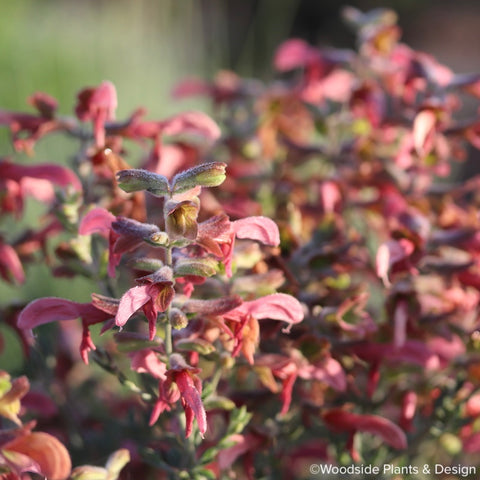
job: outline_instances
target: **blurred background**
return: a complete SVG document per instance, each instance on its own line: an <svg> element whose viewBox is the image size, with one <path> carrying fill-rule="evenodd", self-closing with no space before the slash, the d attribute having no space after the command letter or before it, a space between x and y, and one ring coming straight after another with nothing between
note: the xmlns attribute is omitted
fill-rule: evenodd
<svg viewBox="0 0 480 480"><path fill-rule="evenodd" d="M122 118L141 105L147 107L149 118L160 119L177 112L192 108L209 111L208 101L198 99L172 102L171 91L177 82L186 77L212 78L219 69L231 69L243 76L254 77L267 81L275 77L271 67L273 54L280 43L290 37L300 37L317 46L355 47L355 37L342 22L340 12L345 3L335 0L0 0L0 108L14 110L30 110L25 98L37 91L43 91L58 99L61 114L70 114L74 109L76 92L87 86L95 86L104 80L111 80L117 87L119 102L117 117ZM394 0L379 2L371 0L353 0L348 3L365 11L373 8L390 7L398 13L404 42L412 47L432 54L456 72L480 72L480 2L473 0ZM51 279L46 265L29 268L26 284L19 288L0 282L0 307L15 298L20 303L37 297L54 295L80 301L88 301L92 286L81 280ZM64 163L77 145L58 136L39 142L34 160L17 154L14 161ZM14 154L6 129L0 130L0 158ZM8 239L19 227L16 219L1 219L0 234ZM26 224L39 216L38 205L32 205L22 221Z"/></svg>
<svg viewBox="0 0 480 480"><path fill-rule="evenodd" d="M318 46L354 47L354 37L340 19L340 10L346 4L337 0L8 0L0 0L0 67L2 74L0 85L0 107L12 109L24 109L26 96L40 89L59 99L62 113L71 112L78 89L109 79L117 86L119 97L119 118L140 105L147 106L152 116L162 116L190 107L187 103L178 104L170 100L171 89L179 79L189 76L210 77L221 68L232 69L243 75L268 79L272 77L271 63L272 55L280 42L292 36L301 37ZM353 0L348 3L363 10L380 7L391 7L397 11L404 41L413 48L427 51L458 72L480 70L480 57L477 53L480 42L480 2L473 0L392 0L380 2L371 0Z"/></svg>

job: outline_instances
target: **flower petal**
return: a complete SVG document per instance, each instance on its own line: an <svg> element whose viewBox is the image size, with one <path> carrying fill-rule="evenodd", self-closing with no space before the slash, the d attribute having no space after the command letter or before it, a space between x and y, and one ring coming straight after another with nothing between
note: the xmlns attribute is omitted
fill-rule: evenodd
<svg viewBox="0 0 480 480"><path fill-rule="evenodd" d="M115 318L115 324L120 327L124 326L130 317L150 300L152 300L148 292L150 285L143 285L134 287L128 290L122 297L119 304L118 311Z"/></svg>
<svg viewBox="0 0 480 480"><path fill-rule="evenodd" d="M205 410L202 403L200 393L197 389L194 380L191 375L187 370L182 370L175 374L175 381L180 391L182 397L188 406L193 412L197 420L199 430L202 436L205 434L207 427Z"/></svg>
<svg viewBox="0 0 480 480"><path fill-rule="evenodd" d="M331 428L343 431L354 432L358 431L371 433L378 436L386 443L396 449L404 449L408 446L406 436L402 429L388 419L376 415L366 414L365 415L348 412L341 409L333 409L323 414L323 419Z"/></svg>
<svg viewBox="0 0 480 480"><path fill-rule="evenodd" d="M79 229L79 234L83 235L87 235L91 234L95 232L99 232L103 234L108 234L112 224L116 219L116 217L106 209L100 207L96 207L88 212L83 218L80 224Z"/></svg>
<svg viewBox="0 0 480 480"><path fill-rule="evenodd" d="M262 297L252 301L245 302L230 313L233 314L239 313L244 314L248 314L258 319L266 319L281 320L291 324L295 324L300 322L304 319L304 314L302 306L298 300L290 295L281 293L277 293Z"/></svg>
<svg viewBox="0 0 480 480"><path fill-rule="evenodd" d="M27 456L37 463L42 474L50 480L64 480L70 475L71 467L71 462L69 454L64 445L52 435L42 432L34 432L16 439L4 446L5 450L16 452Z"/></svg>
<svg viewBox="0 0 480 480"><path fill-rule="evenodd" d="M234 231L237 238L255 240L267 245L276 246L280 244L280 239L278 227L271 219L261 216L252 216L247 218L235 221L231 223L233 231Z"/></svg>
<svg viewBox="0 0 480 480"><path fill-rule="evenodd" d="M46 297L32 301L23 309L18 318L17 324L20 329L31 329L40 325L61 320L72 320L80 317L82 304L61 298L53 297Z"/></svg>
<svg viewBox="0 0 480 480"><path fill-rule="evenodd" d="M18 255L14 248L8 244L0 243L0 272L2 276L7 279L11 276L16 282L20 284L25 281L25 275L22 264Z"/></svg>
<svg viewBox="0 0 480 480"><path fill-rule="evenodd" d="M174 116L163 122L163 133L166 135L193 134L201 135L207 139L213 141L217 140L221 134L219 127L209 116L201 112L191 111Z"/></svg>
<svg viewBox="0 0 480 480"><path fill-rule="evenodd" d="M376 270L377 276L383 280L386 287L391 285L388 274L392 266L396 263L408 257L414 250L414 245L411 241L402 238L399 241L393 240L388 241L381 244L377 251L376 258Z"/></svg>

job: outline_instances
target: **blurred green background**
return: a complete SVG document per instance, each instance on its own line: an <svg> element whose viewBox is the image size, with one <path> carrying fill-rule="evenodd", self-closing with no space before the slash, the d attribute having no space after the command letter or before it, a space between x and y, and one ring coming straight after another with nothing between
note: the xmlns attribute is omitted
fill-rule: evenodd
<svg viewBox="0 0 480 480"><path fill-rule="evenodd" d="M125 115L138 105L146 105L153 116L163 115L186 108L170 100L170 92L176 81L185 76L211 77L220 67L234 69L242 75L271 78L271 58L279 42L291 36L300 36L317 45L353 46L354 38L340 20L340 9L346 4L337 0L10 0L0 0L0 67L2 74L0 85L0 105L5 108L22 109L25 105L25 98L36 90L43 90L59 99L63 113L70 112L74 103L74 95L81 88L108 79L117 85L120 102L118 116ZM392 7L399 13L399 22L404 32L404 40L414 48L427 50L457 70L474 70L480 66L475 46L480 43L480 3L469 0L394 0L384 1L358 0L347 2L364 10L379 7Z"/></svg>

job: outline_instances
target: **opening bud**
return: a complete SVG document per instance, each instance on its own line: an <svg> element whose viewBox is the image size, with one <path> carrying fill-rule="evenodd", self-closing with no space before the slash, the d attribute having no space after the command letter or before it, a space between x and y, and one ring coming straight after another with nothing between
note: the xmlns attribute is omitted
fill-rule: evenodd
<svg viewBox="0 0 480 480"><path fill-rule="evenodd" d="M147 240L147 242L155 246L166 247L169 245L169 237L167 233L162 231L152 234Z"/></svg>
<svg viewBox="0 0 480 480"><path fill-rule="evenodd" d="M169 313L168 319L173 328L177 330L180 330L187 327L188 323L188 319L187 317L180 309L176 308L171 308L170 312Z"/></svg>

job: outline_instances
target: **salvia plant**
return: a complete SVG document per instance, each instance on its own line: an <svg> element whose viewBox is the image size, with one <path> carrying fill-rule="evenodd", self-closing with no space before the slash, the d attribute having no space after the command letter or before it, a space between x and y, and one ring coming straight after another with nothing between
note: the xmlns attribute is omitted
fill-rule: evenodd
<svg viewBox="0 0 480 480"><path fill-rule="evenodd" d="M24 350L23 373L0 371L0 479L5 480L46 478L50 480L315 478L311 465L389 465L390 477L412 473L414 465L480 465L480 322L480 254L478 175L463 180L458 172L473 147L479 147L480 122L475 112L480 96L480 74L455 74L431 56L404 45L394 12L383 9L365 13L346 7L343 17L357 35L357 50L319 49L295 38L280 45L272 61L278 77L270 85L223 70L211 81L187 79L175 87L175 98L201 94L211 99L214 120L201 112L182 113L163 120L147 120L144 108L116 120L117 97L114 85L108 81L78 92L74 116L60 115L56 100L42 92L28 98L34 113L0 111L0 124L9 127L15 154L0 161L1 214L0 273L4 282L22 286L36 264L44 264L52 279L83 279L91 295L79 302L77 296L16 299L1 306L0 352L15 337ZM61 133L79 145L70 164L35 161L35 144L44 137ZM26 225L23 220L32 202L43 213Z"/></svg>

